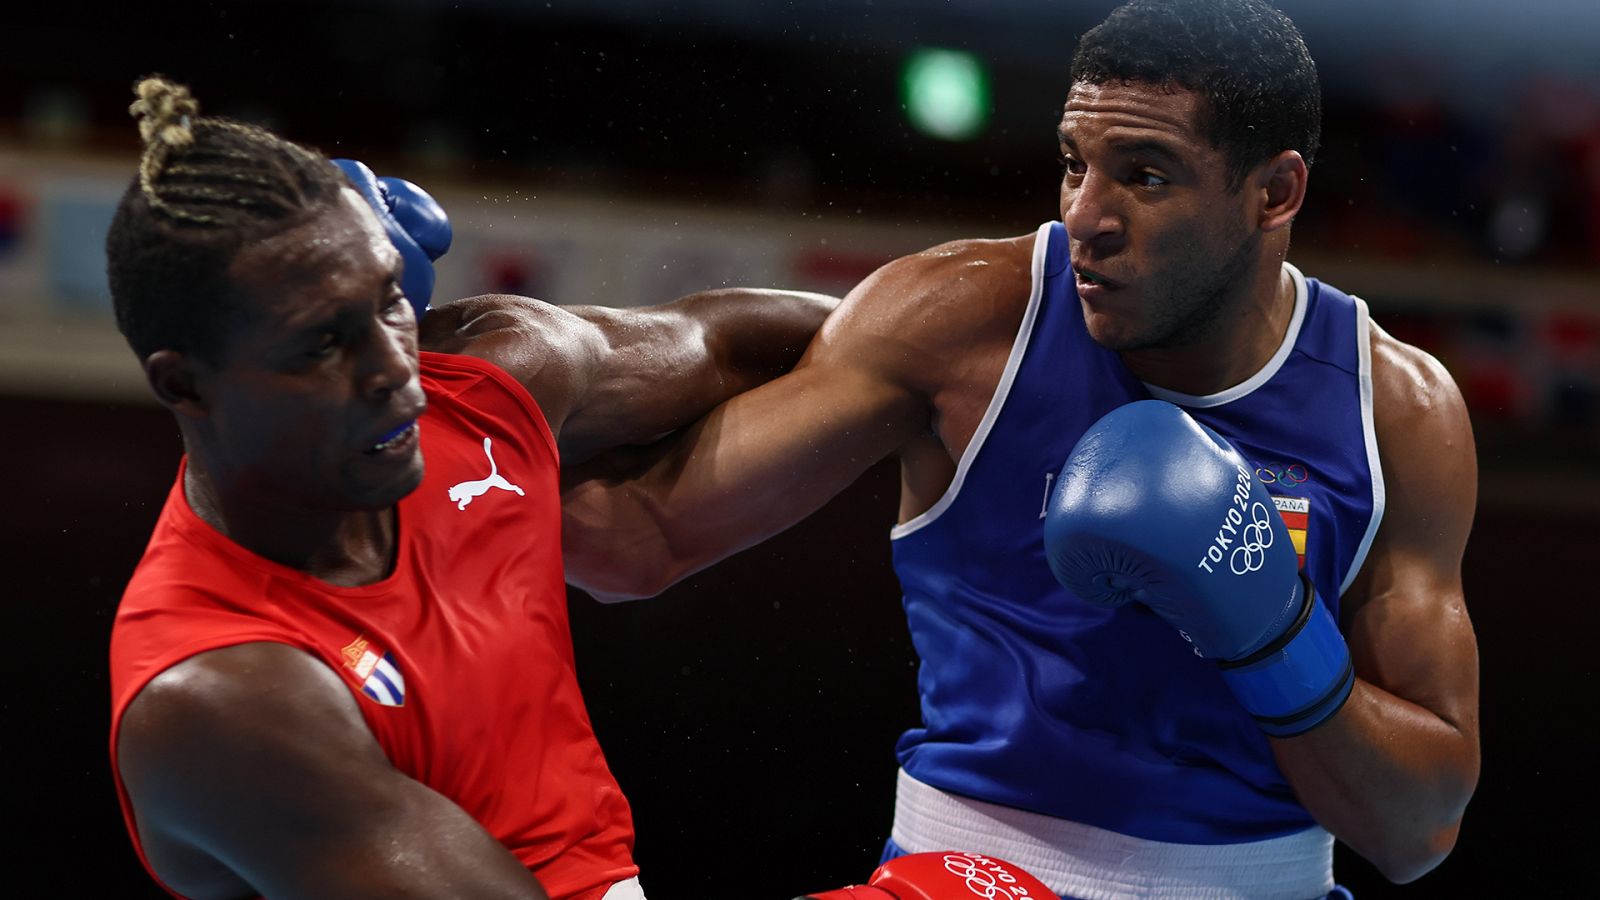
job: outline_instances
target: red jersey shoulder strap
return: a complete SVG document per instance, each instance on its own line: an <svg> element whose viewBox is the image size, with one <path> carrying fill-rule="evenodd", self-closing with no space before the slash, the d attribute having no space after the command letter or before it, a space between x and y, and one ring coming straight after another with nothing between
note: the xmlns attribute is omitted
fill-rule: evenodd
<svg viewBox="0 0 1600 900"><path fill-rule="evenodd" d="M547 419L526 387L497 365L471 356L421 351L419 355L424 388L430 398L445 397L470 405L501 420L510 431L538 435L537 443L547 451L553 461L559 463L559 451ZM494 390L473 390L483 386L493 386Z"/></svg>

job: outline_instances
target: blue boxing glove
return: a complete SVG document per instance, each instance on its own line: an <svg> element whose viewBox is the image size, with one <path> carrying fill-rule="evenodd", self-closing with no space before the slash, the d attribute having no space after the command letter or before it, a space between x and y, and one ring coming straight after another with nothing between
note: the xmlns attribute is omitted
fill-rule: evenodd
<svg viewBox="0 0 1600 900"><path fill-rule="evenodd" d="M435 279L433 263L449 249L453 236L451 226L441 206L421 188L403 179L388 177L379 179L365 164L349 159L334 159L332 163L344 172L354 188L368 201L403 260L404 266L401 289L413 306L419 320L428 308Z"/></svg>
<svg viewBox="0 0 1600 900"><path fill-rule="evenodd" d="M1044 529L1047 560L1058 581L1082 599L1111 607L1136 600L1173 624L1201 656L1219 661L1225 682L1267 735L1285 737L1308 731L1338 711L1354 686L1350 652L1330 613L1298 570L1296 552L1281 516L1241 455L1230 443L1170 403L1149 399L1119 407L1089 428L1071 452L1049 502Z"/></svg>

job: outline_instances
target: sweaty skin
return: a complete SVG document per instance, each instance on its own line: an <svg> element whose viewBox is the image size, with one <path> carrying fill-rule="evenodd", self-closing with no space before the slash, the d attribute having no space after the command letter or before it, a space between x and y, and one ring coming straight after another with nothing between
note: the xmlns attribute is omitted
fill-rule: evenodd
<svg viewBox="0 0 1600 900"><path fill-rule="evenodd" d="M566 477L564 503L568 579L605 598L649 597L696 570L773 535L814 511L875 462L894 453L902 463L901 522L928 510L945 491L997 387L1029 296L1032 237L954 242L889 263L850 293L790 374L725 403L677 440L640 459L605 458ZM1457 388L1436 360L1371 328L1376 431L1389 492L1385 517L1358 578L1342 602L1343 625L1359 676L1352 698L1339 713L1309 734L1271 742L1281 769L1316 820L1395 881L1412 881L1447 856L1479 774L1476 643L1462 598L1460 564L1475 505L1476 464L1468 418ZM1061 208L1088 332L1146 382L1196 396L1219 392L1258 372L1283 340L1292 312L1293 288L1283 268L1291 224L1305 197L1308 168L1298 152L1286 150L1251 169L1239 190L1229 190L1223 154L1198 136L1198 95L1162 85L1073 85L1059 127L1063 163ZM1425 460L1405 447L1437 447Z"/></svg>
<svg viewBox="0 0 1600 900"><path fill-rule="evenodd" d="M455 803L395 769L365 724L348 688L325 665L294 647L263 641L193 655L154 678L127 707L117 737L119 771L134 806L140 837L153 868L169 887L195 898L400 898L404 897L545 898L545 891L514 856ZM242 547L336 585L372 584L392 571L396 542L394 504L419 483L424 461L414 437L379 455L367 451L423 411L416 320L398 286L399 258L364 200L347 188L336 206L296 227L240 250L229 273L249 309L214 366L175 351L158 351L145 362L148 381L179 421L188 455L186 495L198 516ZM450 303L428 313L420 341L428 349L471 354L503 366L529 389L545 415L564 460L580 459L603 448L648 441L791 366L835 300L811 293L729 290L696 295L662 307L623 311L589 307L558 308L525 298L495 296Z"/></svg>
<svg viewBox="0 0 1600 900"><path fill-rule="evenodd" d="M724 289L695 294L663 306L619 310L602 306L557 306L517 295L489 295L464 299L430 310L419 329L423 349L474 356L498 364L528 388L556 434L564 466L583 461L600 450L653 439L704 414L722 400L780 375L794 364L836 299L818 294L780 290Z"/></svg>

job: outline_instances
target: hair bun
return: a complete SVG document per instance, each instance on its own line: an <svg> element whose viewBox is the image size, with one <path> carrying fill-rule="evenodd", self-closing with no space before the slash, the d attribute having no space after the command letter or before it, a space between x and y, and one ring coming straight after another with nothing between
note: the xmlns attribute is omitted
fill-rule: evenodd
<svg viewBox="0 0 1600 900"><path fill-rule="evenodd" d="M186 87L170 81L159 75L152 75L138 81L134 90L139 99L129 107L129 112L137 119L142 140L147 148L157 145L180 147L190 144L194 140L190 122L199 115L199 105Z"/></svg>

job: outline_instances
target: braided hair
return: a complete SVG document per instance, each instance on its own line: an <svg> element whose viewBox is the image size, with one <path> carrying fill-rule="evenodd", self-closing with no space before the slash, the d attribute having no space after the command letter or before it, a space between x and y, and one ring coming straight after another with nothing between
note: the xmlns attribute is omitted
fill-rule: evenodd
<svg viewBox="0 0 1600 900"><path fill-rule="evenodd" d="M187 88L156 75L139 80L130 112L137 120L143 147L138 173L120 200L107 240L107 270L119 329L142 360L161 348L190 353L212 364L220 363L227 330L242 309L227 274L238 249L302 223L335 203L345 179L325 157L256 126L199 115L199 105Z"/></svg>

